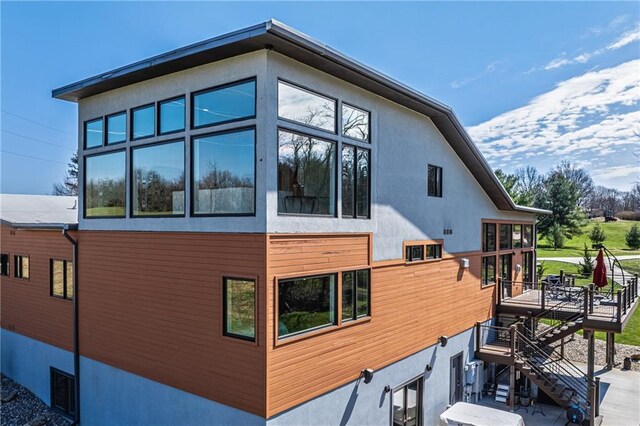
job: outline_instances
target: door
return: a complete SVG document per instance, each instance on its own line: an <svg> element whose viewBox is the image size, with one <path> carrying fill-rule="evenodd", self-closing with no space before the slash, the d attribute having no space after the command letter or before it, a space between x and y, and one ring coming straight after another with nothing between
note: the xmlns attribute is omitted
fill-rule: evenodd
<svg viewBox="0 0 640 426"><path fill-rule="evenodd" d="M422 423L422 390L423 377L416 378L410 382L395 389L393 393L393 400L392 405L393 411L392 416L393 426L420 426Z"/></svg>
<svg viewBox="0 0 640 426"><path fill-rule="evenodd" d="M450 389L450 406L458 402L462 401L463 391L463 368L462 364L463 356L463 352L451 357Z"/></svg>
<svg viewBox="0 0 640 426"><path fill-rule="evenodd" d="M512 282L511 284L512 276L512 254L506 254L504 255L500 255L500 277L502 282L503 294L503 298L508 298L512 297Z"/></svg>

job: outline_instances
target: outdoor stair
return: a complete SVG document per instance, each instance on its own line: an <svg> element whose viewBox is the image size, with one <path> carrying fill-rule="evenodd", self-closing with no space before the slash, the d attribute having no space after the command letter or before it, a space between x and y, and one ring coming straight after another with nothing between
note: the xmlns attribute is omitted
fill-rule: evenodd
<svg viewBox="0 0 640 426"><path fill-rule="evenodd" d="M506 403L510 391L510 387L509 385L499 384L497 387L495 397L495 401L499 402Z"/></svg>
<svg viewBox="0 0 640 426"><path fill-rule="evenodd" d="M536 339L540 345L548 345L573 334L582 329L583 325L583 319L582 315L577 315L571 320L567 321L549 330L542 332Z"/></svg>

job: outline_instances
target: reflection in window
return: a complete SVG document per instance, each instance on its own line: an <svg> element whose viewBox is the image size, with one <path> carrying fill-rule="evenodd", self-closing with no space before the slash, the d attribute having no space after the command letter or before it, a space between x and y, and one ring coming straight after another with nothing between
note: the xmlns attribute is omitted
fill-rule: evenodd
<svg viewBox="0 0 640 426"><path fill-rule="evenodd" d="M364 141L369 141L369 113L360 109L343 104L342 107L342 135Z"/></svg>
<svg viewBox="0 0 640 426"><path fill-rule="evenodd" d="M152 136L155 134L155 107L152 103L151 105L143 106L132 110L132 138L137 139Z"/></svg>
<svg viewBox="0 0 640 426"><path fill-rule="evenodd" d="M483 223L483 240L482 242L483 252L492 252L496 250L496 223Z"/></svg>
<svg viewBox="0 0 640 426"><path fill-rule="evenodd" d="M254 214L255 172L255 129L249 129L240 131L196 138L193 142L193 214Z"/></svg>
<svg viewBox="0 0 640 426"><path fill-rule="evenodd" d="M513 248L521 248L522 246L522 226L518 224L517 225L513 225L512 238L512 242Z"/></svg>
<svg viewBox="0 0 640 426"><path fill-rule="evenodd" d="M180 97L164 101L159 103L160 120L160 128L159 133L162 134L180 131L184 130L185 126L185 97Z"/></svg>
<svg viewBox="0 0 640 426"><path fill-rule="evenodd" d="M328 98L294 86L279 80L278 87L278 117L298 122L305 125L316 127L335 133L335 118L336 104L335 100Z"/></svg>
<svg viewBox="0 0 640 426"><path fill-rule="evenodd" d="M529 251L527 252L523 252L522 256L523 258L523 281L527 283L533 282L533 251Z"/></svg>
<svg viewBox="0 0 640 426"><path fill-rule="evenodd" d="M255 289L255 280L223 278L224 334L229 336L241 338L254 341L255 337Z"/></svg>
<svg viewBox="0 0 640 426"><path fill-rule="evenodd" d="M442 258L442 245L440 244L428 244L427 246L426 244L427 254L426 258L429 259L437 259Z"/></svg>
<svg viewBox="0 0 640 426"><path fill-rule="evenodd" d="M406 248L405 259L410 262L424 260L424 246L422 245L412 245L410 246L406 246Z"/></svg>
<svg viewBox="0 0 640 426"><path fill-rule="evenodd" d="M369 168L369 151L346 145L344 145L342 152L342 213L343 217L361 217L365 218L369 216L369 185L370 181Z"/></svg>
<svg viewBox="0 0 640 426"><path fill-rule="evenodd" d="M255 116L255 80L251 80L205 91L194 95L193 100L192 113L193 127L199 127L227 122Z"/></svg>
<svg viewBox="0 0 640 426"><path fill-rule="evenodd" d="M500 249L502 250L507 249L511 249L512 226L509 224L500 224Z"/></svg>
<svg viewBox="0 0 640 426"><path fill-rule="evenodd" d="M522 247L527 248L532 247L533 243L533 225L524 225L523 228L523 234Z"/></svg>
<svg viewBox="0 0 640 426"><path fill-rule="evenodd" d="M99 118L94 120L85 122L85 148L92 148L102 146L103 142L103 119Z"/></svg>
<svg viewBox="0 0 640 426"><path fill-rule="evenodd" d="M14 278L29 279L30 274L29 267L29 257L21 255L14 255Z"/></svg>
<svg viewBox="0 0 640 426"><path fill-rule="evenodd" d="M85 217L125 217L125 151L118 152L95 156L86 157L85 162Z"/></svg>
<svg viewBox="0 0 640 426"><path fill-rule="evenodd" d="M184 141L169 143L138 148L133 150L132 192L133 210L133 216L143 216L147 215L160 216L184 215L184 190L185 186L184 175Z"/></svg>
<svg viewBox="0 0 640 426"><path fill-rule="evenodd" d="M278 336L281 338L329 325L335 324L336 274L278 281Z"/></svg>
<svg viewBox="0 0 640 426"><path fill-rule="evenodd" d="M438 197L442 197L442 168L434 165L428 165L428 196Z"/></svg>
<svg viewBox="0 0 640 426"><path fill-rule="evenodd" d="M112 144L126 141L126 114L124 111L123 113L115 114L107 117L106 121L108 126L106 128L107 132L107 144Z"/></svg>
<svg viewBox="0 0 640 426"><path fill-rule="evenodd" d="M72 300L73 298L73 262L64 260L60 260L50 259L50 295L56 297Z"/></svg>
<svg viewBox="0 0 640 426"><path fill-rule="evenodd" d="M495 256L487 256L482 258L481 282L483 286L495 284L496 280L496 264L495 266L496 261Z"/></svg>
<svg viewBox="0 0 640 426"><path fill-rule="evenodd" d="M370 274L369 270L361 270L357 271L352 271L344 272L342 276L342 321L345 322L369 315L369 281Z"/></svg>
<svg viewBox="0 0 640 426"><path fill-rule="evenodd" d="M279 131L278 176L278 212L283 213L329 215L335 215L335 193L336 189L335 156L335 144L328 141L284 131Z"/></svg>

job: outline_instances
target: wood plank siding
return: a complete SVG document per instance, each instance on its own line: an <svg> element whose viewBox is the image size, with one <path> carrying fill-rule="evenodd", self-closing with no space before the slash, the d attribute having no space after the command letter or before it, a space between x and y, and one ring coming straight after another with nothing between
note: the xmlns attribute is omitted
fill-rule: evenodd
<svg viewBox="0 0 640 426"><path fill-rule="evenodd" d="M481 288L480 279L481 253L445 254L442 260L408 264L403 260L371 263L371 239L369 234L315 236L293 235L269 235L268 240L268 300L267 337L270 342L267 352L267 417L272 416L356 379L364 368L379 369L434 344L441 335L454 335L494 316L495 300L495 286ZM276 314L276 286L278 278L358 268L368 265L372 266L371 287L371 318L340 327L329 327L322 333L288 342L275 340ZM470 258L470 270L460 269L460 257ZM401 255L402 246L397 253Z"/></svg>
<svg viewBox="0 0 640 426"><path fill-rule="evenodd" d="M3 224L0 228L0 252L9 255L10 270L8 276L0 276L1 316L1 327L67 350L72 350L72 325L73 301L50 297L50 258L72 261L72 244L64 238L61 230L17 230ZM29 280L14 277L15 268L14 258L15 254L29 256Z"/></svg>

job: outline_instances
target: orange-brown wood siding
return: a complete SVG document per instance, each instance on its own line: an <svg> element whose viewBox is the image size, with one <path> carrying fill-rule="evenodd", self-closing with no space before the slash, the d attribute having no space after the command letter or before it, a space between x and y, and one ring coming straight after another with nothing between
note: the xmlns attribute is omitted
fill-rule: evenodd
<svg viewBox="0 0 640 426"><path fill-rule="evenodd" d="M71 301L50 297L50 258L72 260L72 245L64 237L61 230L16 230L7 225L0 225L0 252L10 255L10 275L0 277L1 305L1 327L67 350L72 350L72 323L73 305ZM14 254L29 256L29 280L14 278Z"/></svg>
<svg viewBox="0 0 640 426"><path fill-rule="evenodd" d="M371 283L371 319L347 326L337 327L320 334L290 342L275 342L275 292L277 278L294 274L302 276L322 271L344 270L370 264L371 240L369 235L355 235L294 236L268 235L268 304L267 337L270 341L267 354L267 415L272 416L357 378L363 368L379 369L436 343L439 336L456 334L473 326L476 321L485 321L494 316L495 298L495 286L481 288L480 279L481 253L466 253L453 256L445 253L442 260L407 265L403 260L373 263ZM460 268L460 257L469 257L471 266L467 271Z"/></svg>
<svg viewBox="0 0 640 426"><path fill-rule="evenodd" d="M80 236L80 293L80 346L82 355L133 373L261 416L265 414L265 277L265 235L238 234L141 232L99 232L81 231ZM258 342L254 343L223 336L222 323L222 276L258 278Z"/></svg>

